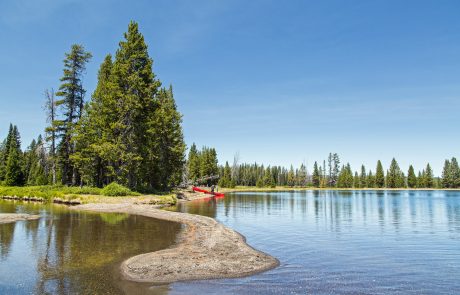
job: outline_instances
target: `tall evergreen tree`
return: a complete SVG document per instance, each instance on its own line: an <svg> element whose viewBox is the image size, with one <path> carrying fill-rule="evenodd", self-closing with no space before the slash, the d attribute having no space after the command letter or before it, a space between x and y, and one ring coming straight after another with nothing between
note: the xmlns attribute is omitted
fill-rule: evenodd
<svg viewBox="0 0 460 295"><path fill-rule="evenodd" d="M45 89L45 104L44 108L46 113L47 123L50 123L45 129L46 135L45 140L50 143L50 152L51 170L52 178L51 182L54 186L57 181L57 173L56 152L57 128L59 125L57 118L56 101L55 96L54 89L51 89L51 91Z"/></svg>
<svg viewBox="0 0 460 295"><path fill-rule="evenodd" d="M407 184L409 188L416 188L417 184L417 177L416 177L414 169L412 165L411 164L408 171Z"/></svg>
<svg viewBox="0 0 460 295"><path fill-rule="evenodd" d="M451 165L450 161L447 158L444 163L444 165L442 173L442 181L441 179L442 187L445 188L450 188L452 184Z"/></svg>
<svg viewBox="0 0 460 295"><path fill-rule="evenodd" d="M401 176L401 171L399 166L394 157L391 162L390 167L387 174L387 181L386 181L388 189L389 188L396 188L400 186L401 184L401 180L400 182Z"/></svg>
<svg viewBox="0 0 460 295"><path fill-rule="evenodd" d="M428 188L433 188L434 186L433 172L430 165L428 163L425 170L425 186Z"/></svg>
<svg viewBox="0 0 460 295"><path fill-rule="evenodd" d="M10 123L8 134L6 139L2 146L2 151L0 161L0 181L1 181L5 180L6 174L6 168L8 160L10 150L13 139L13 124Z"/></svg>
<svg viewBox="0 0 460 295"><path fill-rule="evenodd" d="M364 165L362 165L361 168L361 173L359 179L359 187L364 188L370 187L368 185L368 179L366 173L366 169Z"/></svg>
<svg viewBox="0 0 460 295"><path fill-rule="evenodd" d="M219 186L229 188L234 187L234 185L231 178L231 169L229 165L228 161L227 161L223 170L222 176L219 181Z"/></svg>
<svg viewBox="0 0 460 295"><path fill-rule="evenodd" d="M85 51L82 45L75 44L71 46L71 51L65 55L64 64L63 77L60 79L62 83L56 95L62 99L55 101L56 106L60 106L63 112L63 116L62 120L56 120L53 124L56 128L61 139L59 147L59 161L61 165L62 173L62 182L65 184L76 184L77 180L76 170L70 160L71 155L75 152L75 146L72 141L75 131L75 127L83 112L85 91L83 87L82 78L86 68L86 64L92 57L91 53Z"/></svg>
<svg viewBox="0 0 460 295"><path fill-rule="evenodd" d="M297 182L299 186L304 187L307 185L307 173L305 165L302 163L299 169L297 177Z"/></svg>
<svg viewBox="0 0 460 295"><path fill-rule="evenodd" d="M374 188L375 186L375 178L371 170L369 170L367 177L367 184L369 188Z"/></svg>
<svg viewBox="0 0 460 295"><path fill-rule="evenodd" d="M291 165L289 172L288 171L287 182L288 186L292 187L295 186L295 174L293 166Z"/></svg>
<svg viewBox="0 0 460 295"><path fill-rule="evenodd" d="M460 170L458 162L456 158L454 157L453 157L450 162L450 173L449 171L450 177L450 187L455 188L459 188L460 186Z"/></svg>
<svg viewBox="0 0 460 295"><path fill-rule="evenodd" d="M357 171L355 171L355 174L353 180L353 187L356 188L361 188L361 185L360 178Z"/></svg>
<svg viewBox="0 0 460 295"><path fill-rule="evenodd" d="M318 165L316 161L315 161L313 169L313 173L312 178L313 186L315 187L319 187L320 185L320 173L318 169Z"/></svg>
<svg viewBox="0 0 460 295"><path fill-rule="evenodd" d="M194 142L190 148L187 162L188 170L188 174L189 174L188 178L193 181L199 178L200 176L200 162L197 148L195 144Z"/></svg>
<svg viewBox="0 0 460 295"><path fill-rule="evenodd" d="M15 125L13 128L9 149L5 177L5 184L9 186L18 186L23 185L24 177L22 167L22 155L19 131Z"/></svg>
<svg viewBox="0 0 460 295"><path fill-rule="evenodd" d="M155 186L163 189L172 187L180 182L182 178L183 166L185 162L184 156L185 154L185 146L181 124L182 122L182 116L177 110L176 104L173 95L172 85L168 90L164 89L160 90L157 96L157 107L154 116L155 120L153 126L149 129L149 133L156 139L156 146L157 150L155 154L157 156L156 167L157 175L159 175L159 182ZM231 185L229 180L227 185Z"/></svg>
<svg viewBox="0 0 460 295"><path fill-rule="evenodd" d="M379 188L383 188L385 185L385 177L383 168L382 164L380 160L378 160L376 169L375 180L375 187Z"/></svg>

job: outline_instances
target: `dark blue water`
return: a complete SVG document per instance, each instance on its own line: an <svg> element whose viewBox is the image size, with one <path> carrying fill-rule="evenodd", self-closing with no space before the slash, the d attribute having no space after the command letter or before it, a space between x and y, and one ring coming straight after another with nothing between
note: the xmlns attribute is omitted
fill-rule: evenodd
<svg viewBox="0 0 460 295"><path fill-rule="evenodd" d="M223 294L339 294L460 294L460 192L448 191L310 191L304 192L248 193L228 194L224 199L212 200L202 200L181 205L177 210L210 216L245 235L249 244L278 258L282 262L279 268L247 278L176 283L170 286L170 294L198 294L202 293Z"/></svg>

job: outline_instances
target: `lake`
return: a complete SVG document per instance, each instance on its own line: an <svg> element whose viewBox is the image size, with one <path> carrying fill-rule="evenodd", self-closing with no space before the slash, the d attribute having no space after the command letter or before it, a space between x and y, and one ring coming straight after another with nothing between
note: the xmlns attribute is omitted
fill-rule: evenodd
<svg viewBox="0 0 460 295"><path fill-rule="evenodd" d="M243 234L251 246L277 257L281 263L279 268L247 278L178 283L172 284L170 294L198 294L202 293L223 294L384 294L460 294L460 192L446 191L300 191L298 192L246 193L227 194L224 199L209 199L180 204L177 210L212 217Z"/></svg>
<svg viewBox="0 0 460 295"><path fill-rule="evenodd" d="M278 268L246 278L183 282L160 286L129 282L120 278L119 265L124 259L137 254L163 249L174 243L182 227L178 224L144 217L119 214L76 212L62 206L4 201L0 201L0 212L22 212L41 215L41 219L0 225L0 294L77 294L333 294L458 294L460 289L460 192L450 191L298 191L296 192L248 193L227 194L223 199L206 199L180 204L174 210L213 217L244 235L251 246L277 257L282 262Z"/></svg>

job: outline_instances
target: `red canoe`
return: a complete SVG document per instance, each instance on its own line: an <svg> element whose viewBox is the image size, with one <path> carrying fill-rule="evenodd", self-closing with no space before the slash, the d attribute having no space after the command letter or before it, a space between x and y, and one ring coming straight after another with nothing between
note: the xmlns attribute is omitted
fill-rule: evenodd
<svg viewBox="0 0 460 295"><path fill-rule="evenodd" d="M193 188L192 186L192 190L198 192L204 193L206 194L210 194L217 197L224 197L224 194L222 193L214 192L214 193L210 191L202 189L199 188L194 186Z"/></svg>

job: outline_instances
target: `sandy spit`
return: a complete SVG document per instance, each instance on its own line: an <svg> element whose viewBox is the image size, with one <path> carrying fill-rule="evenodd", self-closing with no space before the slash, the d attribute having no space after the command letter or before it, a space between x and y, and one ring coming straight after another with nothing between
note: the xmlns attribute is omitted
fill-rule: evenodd
<svg viewBox="0 0 460 295"><path fill-rule="evenodd" d="M40 218L40 216L38 215L23 214L11 213L0 213L0 224L6 223L10 223L18 221L29 220L34 220Z"/></svg>
<svg viewBox="0 0 460 295"><path fill-rule="evenodd" d="M179 239L171 248L149 253L143 254L132 257L123 262L121 266L121 272L126 279L133 281L155 283L159 284L190 280L243 277L268 270L276 267L280 264L277 259L265 253L258 251L246 244L244 237L233 230L224 226L211 218L197 215L160 210L147 205L123 204L88 204L72 207L72 209L102 212L114 212L134 214L180 223L186 225Z"/></svg>

